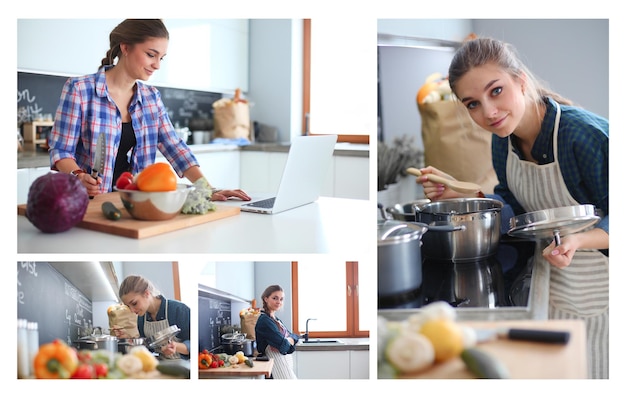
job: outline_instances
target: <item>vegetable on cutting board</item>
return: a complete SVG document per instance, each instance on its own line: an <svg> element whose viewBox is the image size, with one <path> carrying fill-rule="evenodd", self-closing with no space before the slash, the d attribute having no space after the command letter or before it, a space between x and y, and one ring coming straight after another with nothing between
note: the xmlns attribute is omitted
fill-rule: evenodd
<svg viewBox="0 0 626 398"><path fill-rule="evenodd" d="M111 202L107 201L102 203L101 208L104 215L107 219L115 221L120 219L122 215L121 211Z"/></svg>
<svg viewBox="0 0 626 398"><path fill-rule="evenodd" d="M508 369L495 357L488 353L478 348L467 348L461 354L461 358L469 370L479 378L484 379L509 379L509 374Z"/></svg>
<svg viewBox="0 0 626 398"><path fill-rule="evenodd" d="M61 339L57 339L52 342L41 345L34 359L34 367L36 379L69 379L74 373L78 367L79 363L76 350L65 343Z"/></svg>

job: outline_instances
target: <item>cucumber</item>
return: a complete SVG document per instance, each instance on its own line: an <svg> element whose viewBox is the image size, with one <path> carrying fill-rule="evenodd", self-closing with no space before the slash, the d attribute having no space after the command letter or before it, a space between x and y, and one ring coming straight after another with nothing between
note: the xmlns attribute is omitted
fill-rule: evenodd
<svg viewBox="0 0 626 398"><path fill-rule="evenodd" d="M508 369L496 358L490 354L477 348L467 348L461 353L461 357L467 368L479 378L482 379L509 379L509 374Z"/></svg>
<svg viewBox="0 0 626 398"><path fill-rule="evenodd" d="M161 361L160 361L156 368L160 373L167 375L183 378L190 379L190 366L189 361L183 360L170 360L166 359Z"/></svg>
<svg viewBox="0 0 626 398"><path fill-rule="evenodd" d="M254 367L254 364L252 360L248 359L246 359L245 362L246 365L251 368Z"/></svg>
<svg viewBox="0 0 626 398"><path fill-rule="evenodd" d="M102 204L101 208L104 215L107 219L115 221L120 219L122 215L120 210L116 208L114 204L108 201L103 203Z"/></svg>

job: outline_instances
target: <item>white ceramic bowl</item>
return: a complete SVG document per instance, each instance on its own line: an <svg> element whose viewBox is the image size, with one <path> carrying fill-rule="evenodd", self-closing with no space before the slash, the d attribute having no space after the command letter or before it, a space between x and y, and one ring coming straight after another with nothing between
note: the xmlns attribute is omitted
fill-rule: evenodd
<svg viewBox="0 0 626 398"><path fill-rule="evenodd" d="M178 184L176 191L149 192L134 190L116 189L120 194L121 199L125 209L130 213L133 218L141 220L155 221L172 219L180 213L189 193L194 187L182 184Z"/></svg>

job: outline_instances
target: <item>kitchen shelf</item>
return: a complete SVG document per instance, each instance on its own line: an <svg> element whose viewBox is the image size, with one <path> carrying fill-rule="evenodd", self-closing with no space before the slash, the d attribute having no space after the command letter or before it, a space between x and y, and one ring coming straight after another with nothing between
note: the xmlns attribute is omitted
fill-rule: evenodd
<svg viewBox="0 0 626 398"><path fill-rule="evenodd" d="M43 138L37 136L43 133L44 128L48 127L52 127L54 123L53 121L35 121L31 122L25 122L23 125L23 135L25 143L41 144L45 144L46 141L45 134Z"/></svg>

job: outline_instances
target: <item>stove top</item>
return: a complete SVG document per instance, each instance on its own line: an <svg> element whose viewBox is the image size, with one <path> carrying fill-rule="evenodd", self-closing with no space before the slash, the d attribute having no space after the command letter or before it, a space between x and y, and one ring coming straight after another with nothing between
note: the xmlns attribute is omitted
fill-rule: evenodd
<svg viewBox="0 0 626 398"><path fill-rule="evenodd" d="M420 288L403 294L390 296L378 296L378 309L403 309L418 308L435 301L445 301L457 308L478 308L523 307L527 306L532 270L532 260L535 246L533 242L506 237L502 237L496 254L488 258L463 262L441 261L424 258L422 262L422 284Z"/></svg>

